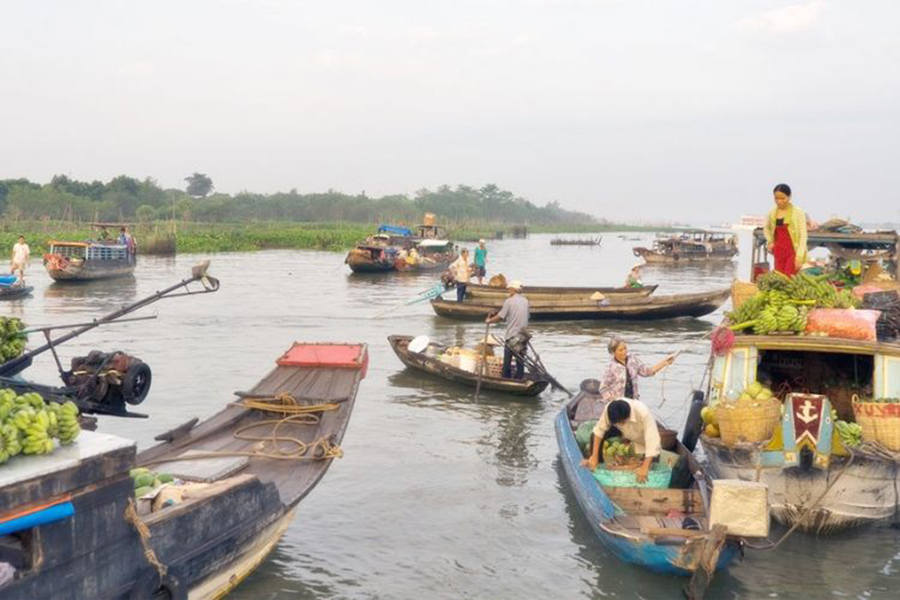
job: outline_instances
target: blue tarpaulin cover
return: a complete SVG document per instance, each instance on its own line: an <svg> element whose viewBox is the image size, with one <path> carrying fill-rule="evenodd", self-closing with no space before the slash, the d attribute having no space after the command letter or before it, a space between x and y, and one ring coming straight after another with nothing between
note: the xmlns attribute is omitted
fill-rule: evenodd
<svg viewBox="0 0 900 600"><path fill-rule="evenodd" d="M411 230L405 227L389 225L381 225L378 230L379 233L387 233L404 236L411 237L413 234Z"/></svg>

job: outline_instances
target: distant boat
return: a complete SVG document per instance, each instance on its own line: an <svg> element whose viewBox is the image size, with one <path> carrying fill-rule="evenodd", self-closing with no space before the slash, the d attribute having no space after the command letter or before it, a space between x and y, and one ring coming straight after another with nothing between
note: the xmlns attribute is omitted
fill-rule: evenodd
<svg viewBox="0 0 900 600"><path fill-rule="evenodd" d="M747 230L751 231L757 228L765 226L765 216L747 215L741 215L740 221L731 225L731 230Z"/></svg>
<svg viewBox="0 0 900 600"><path fill-rule="evenodd" d="M738 253L738 243L737 236L701 230L694 230L655 239L651 248L637 247L633 249L634 254L649 263L684 264L731 261Z"/></svg>
<svg viewBox="0 0 900 600"><path fill-rule="evenodd" d="M560 246L602 246L602 236L595 238L568 239L558 238L552 239L550 243L551 245Z"/></svg>

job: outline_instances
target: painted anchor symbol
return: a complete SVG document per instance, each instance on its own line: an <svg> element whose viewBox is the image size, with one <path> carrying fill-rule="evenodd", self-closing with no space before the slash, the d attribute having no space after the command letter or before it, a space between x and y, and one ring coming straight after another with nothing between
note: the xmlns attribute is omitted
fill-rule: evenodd
<svg viewBox="0 0 900 600"><path fill-rule="evenodd" d="M807 424L808 424L814 421L818 418L818 413L814 410L815 408L813 404L807 399L804 404L801 406L801 410L797 412L797 417L802 421Z"/></svg>

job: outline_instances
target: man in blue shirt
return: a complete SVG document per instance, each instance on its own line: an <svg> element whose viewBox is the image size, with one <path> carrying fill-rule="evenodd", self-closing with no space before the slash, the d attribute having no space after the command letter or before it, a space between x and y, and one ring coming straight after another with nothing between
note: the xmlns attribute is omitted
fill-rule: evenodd
<svg viewBox="0 0 900 600"><path fill-rule="evenodd" d="M484 239L479 239L479 246L475 249L474 258L474 274L478 279L478 284L483 285L483 278L486 274L486 261L487 251Z"/></svg>

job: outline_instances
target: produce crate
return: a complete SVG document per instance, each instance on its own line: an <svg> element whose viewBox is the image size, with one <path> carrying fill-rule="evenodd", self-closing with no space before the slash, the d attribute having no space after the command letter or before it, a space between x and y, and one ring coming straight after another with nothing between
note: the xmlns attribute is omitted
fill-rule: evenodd
<svg viewBox="0 0 900 600"><path fill-rule="evenodd" d="M853 408L856 421L862 429L862 437L864 441L877 443L892 451L900 451L900 402L872 402L858 401L853 403Z"/></svg>

